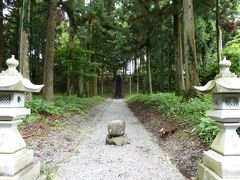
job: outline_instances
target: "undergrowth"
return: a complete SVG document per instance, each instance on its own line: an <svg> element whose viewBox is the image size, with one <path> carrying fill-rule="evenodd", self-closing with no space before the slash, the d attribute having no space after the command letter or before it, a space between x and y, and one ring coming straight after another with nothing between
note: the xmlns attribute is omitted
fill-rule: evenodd
<svg viewBox="0 0 240 180"><path fill-rule="evenodd" d="M158 93L156 94L149 95L137 94L128 96L127 101L129 103L140 103L155 110L159 112L163 115L173 120L176 119L183 121L190 124L194 127L193 131L195 131L198 137L204 142L211 143L219 130L212 120L206 116L206 111L211 108L211 98L207 97L196 97L191 99L187 101L183 100L183 97L177 96L173 93Z"/></svg>
<svg viewBox="0 0 240 180"><path fill-rule="evenodd" d="M21 127L19 128L24 128L25 125L31 123L35 122L41 119L42 116L52 117L56 116L57 118L58 116L65 117L67 113L68 115L72 112L76 114L80 114L80 115L84 113L84 110L103 101L103 98L98 96L89 98L79 98L75 96L65 96L59 95L51 102L43 100L41 96L35 96L32 101L27 101L26 103L26 107L31 109L31 115L24 119ZM53 127L55 122L58 123L56 124L57 126L60 121L61 122L60 120L55 120L57 121L52 122L50 122Z"/></svg>

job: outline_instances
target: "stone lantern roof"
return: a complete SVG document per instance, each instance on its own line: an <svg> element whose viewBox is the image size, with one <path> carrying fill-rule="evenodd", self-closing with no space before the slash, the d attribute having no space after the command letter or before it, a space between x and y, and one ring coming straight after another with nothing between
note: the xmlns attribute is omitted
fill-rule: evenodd
<svg viewBox="0 0 240 180"><path fill-rule="evenodd" d="M32 84L30 80L23 77L16 69L19 64L18 60L15 59L14 55L12 55L12 57L6 61L8 68L6 71L2 71L2 73L0 73L0 91L8 91L33 92L38 92L42 89L43 85L36 85Z"/></svg>
<svg viewBox="0 0 240 180"><path fill-rule="evenodd" d="M220 73L216 75L215 79L210 81L204 86L202 86L198 87L194 86L195 89L203 93L208 93L210 92L214 94L219 93L240 93L240 78L237 77L237 75L231 72L230 73L231 62L225 58L219 63L220 69Z"/></svg>

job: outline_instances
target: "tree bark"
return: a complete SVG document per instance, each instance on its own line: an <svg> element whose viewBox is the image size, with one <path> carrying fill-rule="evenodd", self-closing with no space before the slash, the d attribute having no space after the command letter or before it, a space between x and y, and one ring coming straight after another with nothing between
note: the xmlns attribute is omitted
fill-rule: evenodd
<svg viewBox="0 0 240 180"><path fill-rule="evenodd" d="M101 95L103 98L104 88L104 69L102 69L101 76Z"/></svg>
<svg viewBox="0 0 240 180"><path fill-rule="evenodd" d="M137 62L137 58L135 58L135 65L136 79L136 92L138 95L139 91L139 71L137 63L138 64Z"/></svg>
<svg viewBox="0 0 240 180"><path fill-rule="evenodd" d="M182 94L185 89L184 71L183 65L182 50L183 52L182 45L182 41L181 24L180 15L178 14L174 16L174 41L175 39L174 46L175 63L176 73L175 72L176 76L175 78L176 84L175 90L176 92ZM174 0L174 4L178 6L179 0Z"/></svg>
<svg viewBox="0 0 240 180"><path fill-rule="evenodd" d="M4 48L3 43L4 45L3 32L4 32L3 29L3 0L0 0L0 71L2 70L3 60L4 62L3 56Z"/></svg>
<svg viewBox="0 0 240 180"><path fill-rule="evenodd" d="M94 69L94 73L96 74L96 78L95 76L92 82L93 84L93 96L97 96L98 94L98 77L96 69Z"/></svg>
<svg viewBox="0 0 240 180"><path fill-rule="evenodd" d="M129 93L131 96L132 92L132 77L130 73L129 78Z"/></svg>
<svg viewBox="0 0 240 180"><path fill-rule="evenodd" d="M29 58L28 54L29 50L29 42L30 30L29 26L30 22L30 15L31 1L29 0L23 0L22 5L21 17L20 28L21 26L20 33L20 45L19 50L20 50L19 54L20 66L20 72L23 76L25 78L30 79L29 62ZM32 98L32 93L26 93L26 98L27 100L31 100Z"/></svg>
<svg viewBox="0 0 240 180"><path fill-rule="evenodd" d="M81 76L79 76L78 83L78 91L77 96L79 97L83 97L84 95L83 94L84 88L83 77Z"/></svg>
<svg viewBox="0 0 240 180"><path fill-rule="evenodd" d="M87 80L85 85L86 89L86 94L85 95L86 97L90 97L90 84L88 80Z"/></svg>
<svg viewBox="0 0 240 180"><path fill-rule="evenodd" d="M220 0L216 0L216 34L217 38L216 36L217 44L217 55L218 65L219 63L222 59L221 57L222 43L222 39L221 30L219 26L219 10Z"/></svg>
<svg viewBox="0 0 240 180"><path fill-rule="evenodd" d="M71 23L70 24L69 37L68 44L68 48L67 63L68 68L67 77L67 94L68 96L72 95L73 82L71 76L70 72L72 69L72 60L71 60L72 58L71 53L73 46L74 38L74 34Z"/></svg>
<svg viewBox="0 0 240 180"><path fill-rule="evenodd" d="M147 45L146 49L147 63L147 67L148 79L149 93L150 94L152 94L152 82L151 67L151 49L150 45Z"/></svg>
<svg viewBox="0 0 240 180"><path fill-rule="evenodd" d="M142 73L141 71L141 76L142 80L141 78L142 88L142 92L144 95L146 90L145 89L145 62L144 57L142 54L140 57L140 65Z"/></svg>
<svg viewBox="0 0 240 180"><path fill-rule="evenodd" d="M56 30L55 32L56 27L56 23L57 5L58 0L50 0L48 1L49 9L48 20L47 29L46 42L44 58L44 74L43 78L44 82L43 96L45 100L49 101L53 100L54 96L53 86L54 62L54 52L55 36Z"/></svg>
<svg viewBox="0 0 240 180"><path fill-rule="evenodd" d="M195 34L194 20L193 13L193 4L192 0L183 0L183 4L184 14L183 19L184 17L184 31L183 36L184 34L184 40L183 44L184 46L183 50L184 49L185 69L186 73L185 74L185 89L186 87L185 94L185 98L187 99L191 97L195 94L195 90L194 92L193 87L195 85L199 85L199 79L197 71L197 64L196 53ZM188 43L190 42L192 50L193 58L190 58L189 51L189 47Z"/></svg>

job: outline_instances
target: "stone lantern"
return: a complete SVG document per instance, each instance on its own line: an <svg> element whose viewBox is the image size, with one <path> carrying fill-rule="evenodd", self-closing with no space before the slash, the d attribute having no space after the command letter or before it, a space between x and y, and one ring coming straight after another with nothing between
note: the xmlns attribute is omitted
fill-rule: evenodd
<svg viewBox="0 0 240 180"><path fill-rule="evenodd" d="M213 94L212 102L213 108L207 112L207 116L215 120L217 125L219 126L220 130L210 147L211 149L208 151L204 152L203 163L199 164L197 180L240 180L240 139L237 133L236 134L236 130L240 125L240 79L233 73L231 73L229 69L232 63L224 58L220 63L220 73L216 76L214 80L209 81L205 86L199 87L194 87L199 91L203 93L209 93L209 92Z"/></svg>
<svg viewBox="0 0 240 180"><path fill-rule="evenodd" d="M0 180L41 180L46 178L44 175L40 176L40 162L34 162L33 157L33 150L26 149L26 144L18 131L17 127L22 121L21 119L25 117L30 114L30 109L24 108L25 96L25 92L38 92L42 89L43 85L35 85L31 83L29 79L24 78L16 69L19 63L13 56L6 61L8 68L7 70L0 73Z"/></svg>

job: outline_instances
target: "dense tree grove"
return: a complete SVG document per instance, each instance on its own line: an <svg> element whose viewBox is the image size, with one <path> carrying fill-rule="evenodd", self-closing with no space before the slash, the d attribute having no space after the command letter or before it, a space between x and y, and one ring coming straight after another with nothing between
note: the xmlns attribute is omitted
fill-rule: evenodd
<svg viewBox="0 0 240 180"><path fill-rule="evenodd" d="M240 75L240 32L238 28L240 24L240 2L235 0L222 1L218 0L138 0L34 0L0 0L0 68L6 66L3 62L13 54L20 60L20 70L24 76L29 77L35 83L44 83L43 97L47 100L52 100L55 92L65 92L69 95L76 93L81 97L95 96L102 93L104 75L110 73L114 76L120 73L127 76L127 67L134 64L131 75L132 84L137 87L137 91L145 93L174 91L188 98L194 95L193 85L203 84L214 77L218 70L218 62L225 56L232 61L234 71Z"/></svg>

